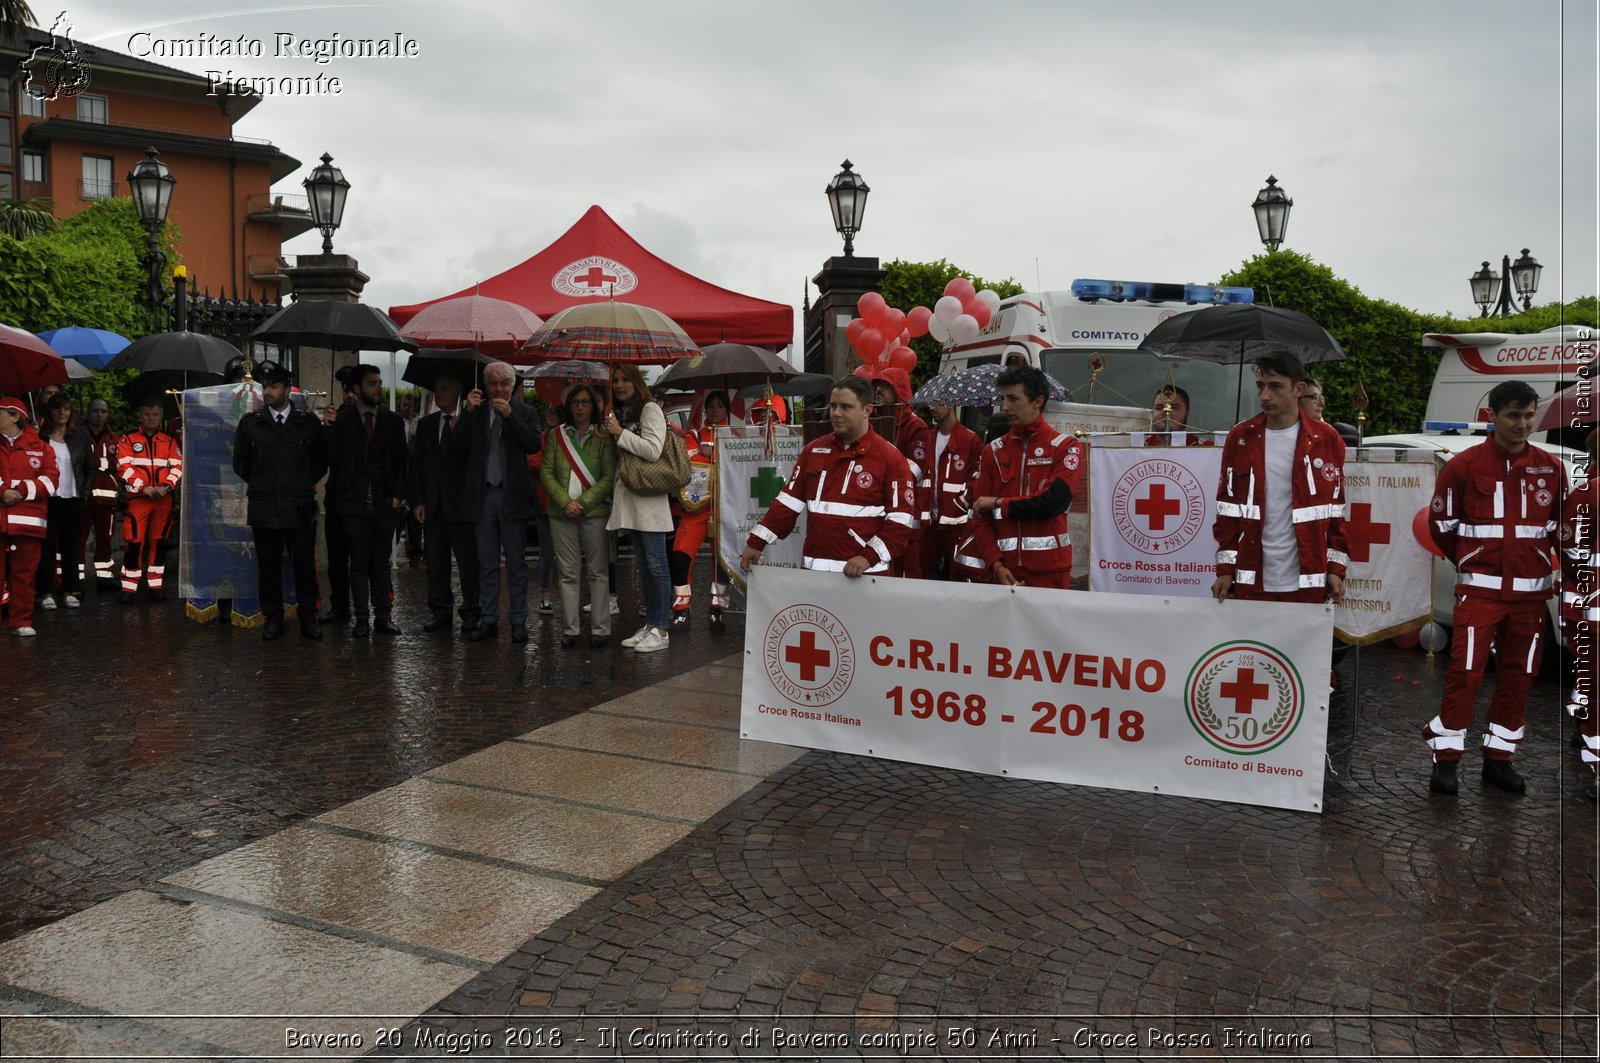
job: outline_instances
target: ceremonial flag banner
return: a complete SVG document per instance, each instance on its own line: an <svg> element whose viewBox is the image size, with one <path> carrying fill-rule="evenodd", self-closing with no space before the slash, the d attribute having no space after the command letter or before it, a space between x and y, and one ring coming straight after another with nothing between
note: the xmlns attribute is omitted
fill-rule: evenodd
<svg viewBox="0 0 1600 1063"><path fill-rule="evenodd" d="M717 542L721 566L735 584L744 587L744 576L737 564L752 528L759 522L786 482L803 446L802 429L796 426L777 427L772 454L767 454L767 430L757 426L722 427L717 430ZM801 569L806 520L804 513L788 538L765 546L761 560L762 567Z"/></svg>
<svg viewBox="0 0 1600 1063"><path fill-rule="evenodd" d="M246 487L232 469L232 446L238 419L262 404L259 385L232 384L184 391L182 398L184 475L181 485L182 539L180 553L180 588L189 617L206 623L216 617L218 599L232 599L234 622L247 627L259 614L253 540L247 521Z"/></svg>
<svg viewBox="0 0 1600 1063"><path fill-rule="evenodd" d="M1089 586L1091 590L1162 596L1208 598L1215 575L1216 544L1212 532L1222 448L1214 446L1110 446L1097 439L1091 450L1092 478Z"/></svg>
<svg viewBox="0 0 1600 1063"><path fill-rule="evenodd" d="M1332 616L1329 607L1261 602L1185 602L1180 607L1134 595L1084 595L1044 589L940 583L761 568L751 577L743 675L741 732L747 738L1016 777L1320 812L1326 747Z"/></svg>
<svg viewBox="0 0 1600 1063"><path fill-rule="evenodd" d="M1415 450L1373 447L1351 450L1345 465L1346 510L1344 523L1349 559L1344 600L1335 610L1335 634L1345 642L1365 645L1425 624L1432 616L1433 557L1417 542L1411 527L1416 513L1430 504L1437 472L1432 453Z"/></svg>
<svg viewBox="0 0 1600 1063"><path fill-rule="evenodd" d="M1133 407L1052 401L1046 404L1045 415L1047 422L1061 431L1072 433L1098 433L1127 432L1149 427L1150 412ZM1091 508L1089 503L1092 495L1094 479L1091 467L1085 467L1078 494L1068 514L1068 530L1074 545L1072 576L1075 581L1089 574L1089 552L1085 547L1090 535Z"/></svg>

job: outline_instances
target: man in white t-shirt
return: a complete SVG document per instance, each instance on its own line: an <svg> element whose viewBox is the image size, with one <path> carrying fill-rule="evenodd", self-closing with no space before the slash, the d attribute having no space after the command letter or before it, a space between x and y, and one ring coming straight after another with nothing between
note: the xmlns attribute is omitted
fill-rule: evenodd
<svg viewBox="0 0 1600 1063"><path fill-rule="evenodd" d="M1224 444L1213 534L1217 542L1217 577L1212 587L1213 597L1319 603L1342 600L1347 560L1342 524L1344 442L1332 426L1308 416L1297 399L1305 386L1304 365L1291 353L1280 351L1264 355L1255 362L1260 414L1232 428Z"/></svg>

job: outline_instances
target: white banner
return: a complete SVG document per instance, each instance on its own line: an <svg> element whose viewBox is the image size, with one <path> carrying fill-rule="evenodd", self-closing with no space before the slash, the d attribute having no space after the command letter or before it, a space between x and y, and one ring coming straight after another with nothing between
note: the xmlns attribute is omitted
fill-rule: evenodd
<svg viewBox="0 0 1600 1063"><path fill-rule="evenodd" d="M1091 448L1092 483L1089 586L1091 590L1173 597L1208 597L1215 577L1216 543L1212 533L1222 448L1216 446L1160 447L1097 445Z"/></svg>
<svg viewBox="0 0 1600 1063"><path fill-rule="evenodd" d="M1321 811L1333 613L1323 606L1231 601L1171 604L1131 595L1092 596L1044 589L941 583L761 568L751 577L740 726L746 738L1023 778Z"/></svg>
<svg viewBox="0 0 1600 1063"><path fill-rule="evenodd" d="M1350 560L1344 602L1335 610L1335 634L1346 642L1364 644L1375 642L1432 619L1433 558L1416 540L1411 526L1416 513L1430 504L1437 470L1431 452L1374 447L1351 451L1345 465L1346 515L1344 526Z"/></svg>
<svg viewBox="0 0 1600 1063"><path fill-rule="evenodd" d="M776 433L775 454L765 455L766 431L757 426L721 427L717 431L717 545L722 569L736 586L744 587L744 578L737 565L751 529L760 521L786 481L803 446L802 429L797 426L780 426ZM801 514L795 528L786 539L767 545L762 554L762 566L799 569L802 565L802 548L806 527L806 514Z"/></svg>

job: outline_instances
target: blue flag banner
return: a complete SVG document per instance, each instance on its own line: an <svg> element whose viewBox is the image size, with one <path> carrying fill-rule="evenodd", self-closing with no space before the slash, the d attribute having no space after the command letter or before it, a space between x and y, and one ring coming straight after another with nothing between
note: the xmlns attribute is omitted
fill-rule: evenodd
<svg viewBox="0 0 1600 1063"><path fill-rule="evenodd" d="M186 602L186 614L203 624L218 618L218 600L232 600L231 618L234 626L253 627L263 622L259 604L253 536L247 522L247 488L232 469L232 447L238 420L263 405L259 383L247 382L184 391L182 398L184 472L181 499L180 591ZM292 575L285 573L285 603L295 602ZM285 611L294 616L292 604Z"/></svg>

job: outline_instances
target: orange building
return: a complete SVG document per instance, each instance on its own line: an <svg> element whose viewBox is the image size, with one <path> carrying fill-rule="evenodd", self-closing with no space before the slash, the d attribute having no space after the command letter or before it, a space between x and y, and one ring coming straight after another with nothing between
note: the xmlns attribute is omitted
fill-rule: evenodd
<svg viewBox="0 0 1600 1063"><path fill-rule="evenodd" d="M260 101L260 96L209 92L206 78L86 43L55 38L48 32L28 30L23 37L0 44L0 198L50 199L55 217L67 219L99 199L130 196L126 175L152 146L176 179L169 218L181 231L180 253L195 288L257 300L279 300L286 290L281 243L313 227L306 196L273 192L270 186L295 172L301 164L266 141L233 135L233 125ZM30 73L38 90L54 99L40 99L29 90ZM35 57L35 48L45 48L44 62Z"/></svg>

